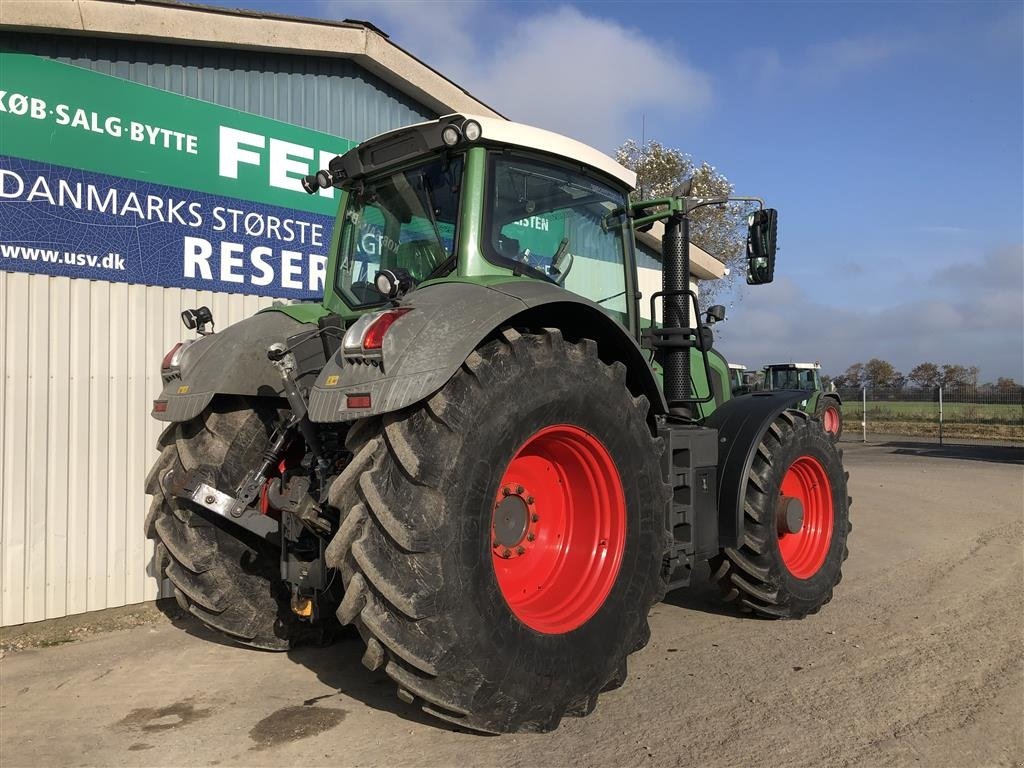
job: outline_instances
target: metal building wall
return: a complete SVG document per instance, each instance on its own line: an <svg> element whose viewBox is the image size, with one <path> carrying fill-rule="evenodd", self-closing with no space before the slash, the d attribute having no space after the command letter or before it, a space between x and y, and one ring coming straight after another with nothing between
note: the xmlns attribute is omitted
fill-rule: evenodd
<svg viewBox="0 0 1024 768"><path fill-rule="evenodd" d="M223 328L272 303L267 298L0 272L0 625L7 626L155 599L161 586L148 574L153 548L141 530L148 505L142 486L161 426L148 415L152 399L160 392L159 362L166 349L188 335L178 317L182 309L207 304ZM0 33L0 49L35 54L194 98L358 141L387 130L433 118L434 114L351 61L251 51L164 45L82 37Z"/></svg>
<svg viewBox="0 0 1024 768"><path fill-rule="evenodd" d="M143 521L149 504L143 490L146 471L157 454L154 447L162 425L148 416L152 401L162 388L158 368L163 354L176 342L193 335L183 327L178 313L185 308L209 305L220 327L238 321L273 303L270 298L44 276L0 271L0 600L0 624L6 626L155 599L160 585L148 572L153 544L143 537Z"/></svg>
<svg viewBox="0 0 1024 768"><path fill-rule="evenodd" d="M438 117L352 61L253 51L153 44L122 40L0 33L0 49L39 55L171 92L360 142L381 132Z"/></svg>

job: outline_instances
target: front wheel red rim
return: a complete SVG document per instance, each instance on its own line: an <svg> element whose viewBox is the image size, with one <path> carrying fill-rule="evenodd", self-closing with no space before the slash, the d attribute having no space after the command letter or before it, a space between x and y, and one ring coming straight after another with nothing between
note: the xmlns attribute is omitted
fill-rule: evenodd
<svg viewBox="0 0 1024 768"><path fill-rule="evenodd" d="M825 409L823 417L823 425L826 432L833 435L838 434L840 417L837 409L830 406Z"/></svg>
<svg viewBox="0 0 1024 768"><path fill-rule="evenodd" d="M504 472L492 507L491 542L493 566L501 594L517 619L534 630L550 635L574 631L594 616L607 599L620 570L626 538L626 507L622 482L614 460L601 441L581 428L563 424L540 429L520 447Z"/></svg>
<svg viewBox="0 0 1024 768"><path fill-rule="evenodd" d="M780 530L778 544L783 562L792 575L801 579L808 579L818 572L825 561L830 547L833 531L833 508L831 486L827 473L822 463L816 457L805 455L796 459L787 470L780 486L781 502L792 498L802 505L802 521L797 531Z"/></svg>

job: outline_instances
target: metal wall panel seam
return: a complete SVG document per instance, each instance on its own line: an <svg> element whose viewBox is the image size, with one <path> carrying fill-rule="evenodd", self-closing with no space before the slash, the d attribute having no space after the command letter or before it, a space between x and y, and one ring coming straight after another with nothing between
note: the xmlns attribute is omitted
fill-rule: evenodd
<svg viewBox="0 0 1024 768"><path fill-rule="evenodd" d="M47 307L49 316L47 402L47 502L45 512L46 539L45 578L45 617L50 618L66 615L68 545L67 534L69 502L67 495L67 469L73 458L68 441L71 394L68 377L70 354L68 332L70 324L70 281L66 279L43 279L47 284Z"/></svg>
<svg viewBox="0 0 1024 768"><path fill-rule="evenodd" d="M49 316L48 307L49 277L34 274L29 281L28 331L29 339L27 366L29 376L25 409L28 416L28 428L26 436L26 502L24 513L26 520L25 580L25 621L37 621L45 618L45 599L47 516L47 437L49 416L47 406L49 335Z"/></svg>

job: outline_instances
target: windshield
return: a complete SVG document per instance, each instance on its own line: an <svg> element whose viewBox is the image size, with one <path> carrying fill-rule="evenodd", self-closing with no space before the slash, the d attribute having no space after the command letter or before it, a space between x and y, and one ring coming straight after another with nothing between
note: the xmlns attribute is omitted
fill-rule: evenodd
<svg viewBox="0 0 1024 768"><path fill-rule="evenodd" d="M391 173L366 182L361 190L353 189L349 194L340 237L338 265L334 283L335 290L350 307L355 308L384 303L385 297L374 287L374 277L380 269L404 269L416 283L445 272L453 265L459 194L464 163L462 155L451 158L436 158L426 163Z"/></svg>
<svg viewBox="0 0 1024 768"><path fill-rule="evenodd" d="M777 369L772 372L772 389L790 389L811 390L815 389L814 371L807 369Z"/></svg>

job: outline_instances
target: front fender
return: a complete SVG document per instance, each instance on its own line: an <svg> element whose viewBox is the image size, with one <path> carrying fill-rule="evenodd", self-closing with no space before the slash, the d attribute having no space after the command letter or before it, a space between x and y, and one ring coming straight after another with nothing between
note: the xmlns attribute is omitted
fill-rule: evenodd
<svg viewBox="0 0 1024 768"><path fill-rule="evenodd" d="M704 425L717 429L719 434L718 489L719 541L721 547L737 547L741 545L744 533L743 508L747 480L757 449L769 427L778 415L805 398L806 392L790 390L779 390L753 393L732 398L716 409L706 421Z"/></svg>
<svg viewBox="0 0 1024 768"><path fill-rule="evenodd" d="M200 414L217 394L268 396L274 397L283 395L280 375L267 359L266 350L270 344L284 340L300 331L316 329L316 324L303 324L283 312L269 311L260 313L229 326L223 330L200 338L186 348L181 359L180 376L166 382L158 400L166 402L166 410L152 413L153 417L161 421L174 422L186 421Z"/></svg>
<svg viewBox="0 0 1024 768"><path fill-rule="evenodd" d="M655 410L664 409L662 396L638 346L628 333L594 303L558 287L537 281L524 280L485 286L477 283L452 281L423 286L406 297L401 306L413 309L393 325L383 340L381 366L344 360L341 351L328 361L310 393L309 416L315 422L343 422L395 411L424 399L441 388L485 339L504 324L528 328L559 327L571 338L585 336L596 339L603 359L620 359L627 365L629 388L648 395ZM370 395L370 408L348 409L348 395Z"/></svg>

